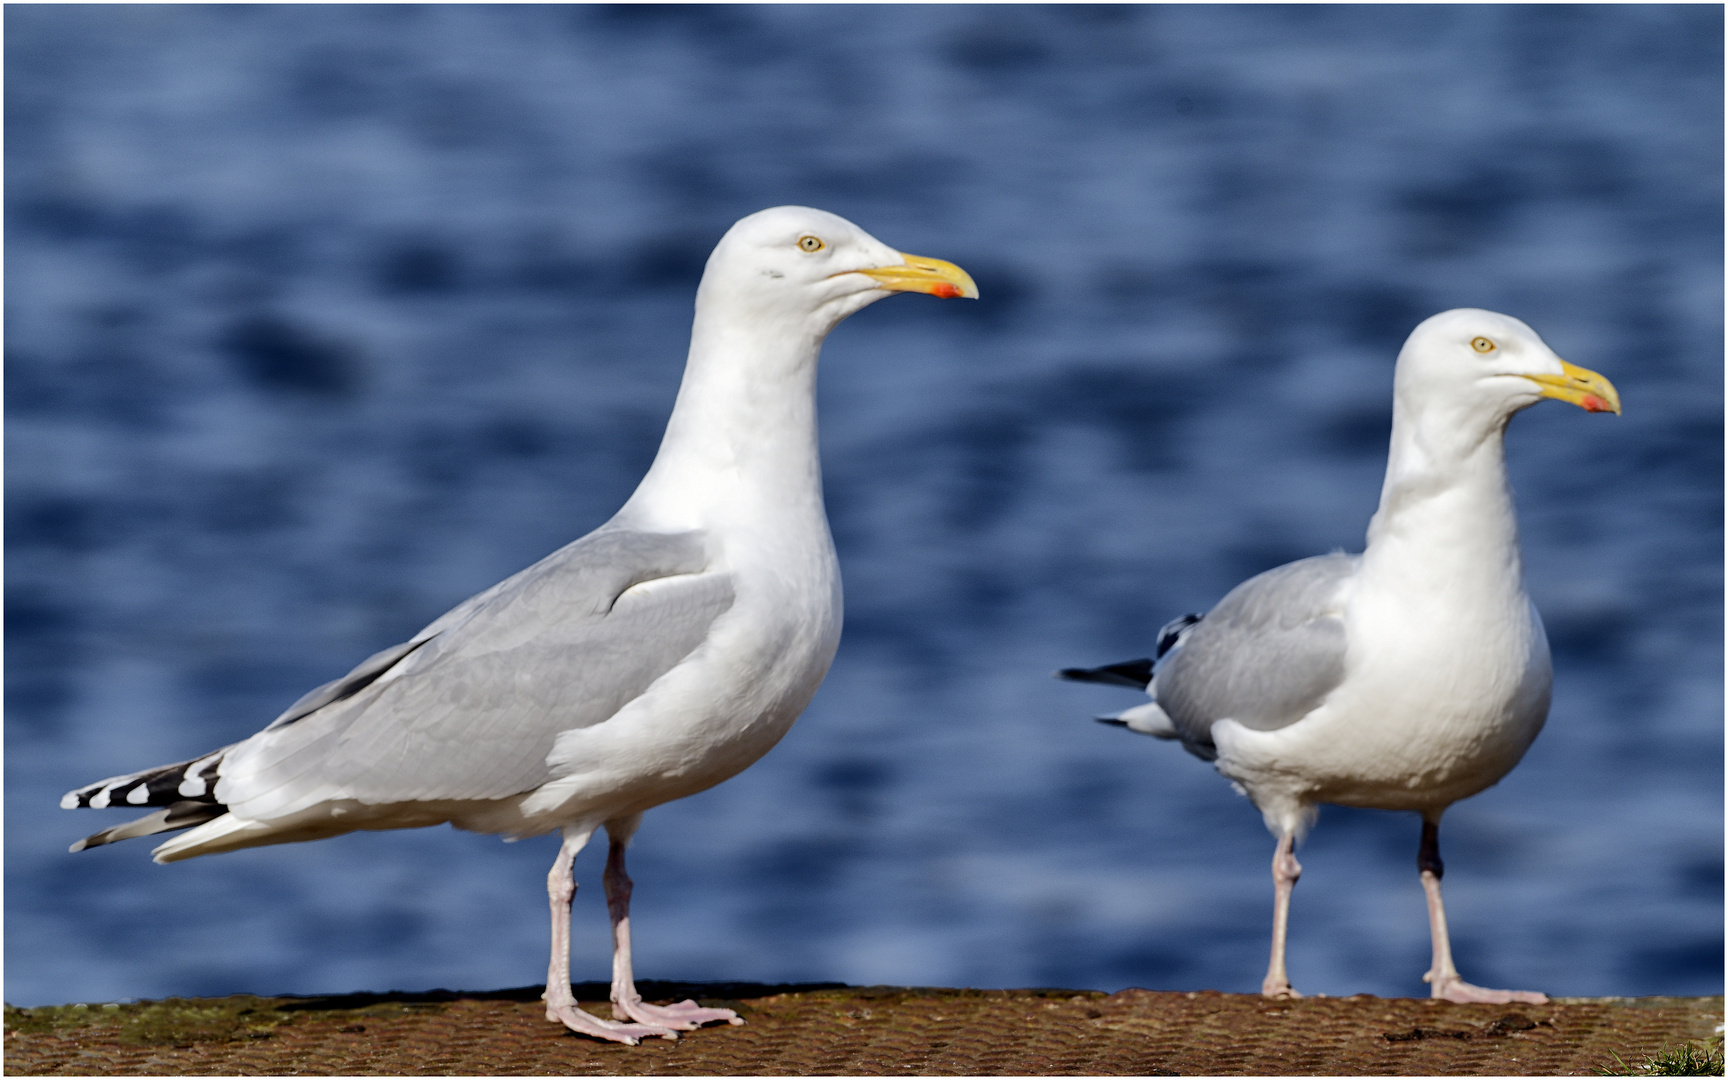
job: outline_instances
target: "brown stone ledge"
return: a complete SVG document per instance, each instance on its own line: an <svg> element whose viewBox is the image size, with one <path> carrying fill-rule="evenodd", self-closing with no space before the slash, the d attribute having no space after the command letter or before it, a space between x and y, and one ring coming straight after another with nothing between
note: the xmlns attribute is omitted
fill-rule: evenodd
<svg viewBox="0 0 1728 1080"><path fill-rule="evenodd" d="M1562 999L1545 1006L1456 1005L1419 999L1313 998L1287 1002L1216 992L1002 990L647 982L641 988L650 1001L690 997L739 1009L746 1026L711 1026L672 1042L653 1038L633 1048L576 1036L544 1020L537 987L506 991L367 994L323 998L247 997L6 1010L4 1072L10 1075L1176 1075L1589 1075L1619 1058L1632 1064L1666 1047L1714 1038L1723 1020L1723 998ZM578 998L604 1016L604 984L578 984Z"/></svg>

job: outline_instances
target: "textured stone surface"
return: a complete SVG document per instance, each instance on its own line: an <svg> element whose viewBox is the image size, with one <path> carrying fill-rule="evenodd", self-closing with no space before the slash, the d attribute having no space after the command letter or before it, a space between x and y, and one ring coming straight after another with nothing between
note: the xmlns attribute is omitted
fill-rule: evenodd
<svg viewBox="0 0 1728 1080"><path fill-rule="evenodd" d="M1454 1005L1417 999L1316 998L1287 1002L1213 992L997 990L649 983L643 992L658 1001L690 996L739 1008L749 1021L628 1047L580 1038L544 1021L536 987L501 992L370 995L318 999L243 998L7 1012L5 1071L13 1075L326 1074L676 1075L1277 1074L1421 1074L1589 1075L1618 1056L1629 1062L1689 1039L1709 1039L1723 1019L1723 998L1572 999L1541 1006ZM578 996L603 1016L604 985L579 984Z"/></svg>

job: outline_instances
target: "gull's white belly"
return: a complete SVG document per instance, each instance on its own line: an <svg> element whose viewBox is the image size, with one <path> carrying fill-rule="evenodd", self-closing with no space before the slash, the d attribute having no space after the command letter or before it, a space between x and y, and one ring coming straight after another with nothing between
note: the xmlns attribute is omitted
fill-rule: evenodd
<svg viewBox="0 0 1728 1080"><path fill-rule="evenodd" d="M604 723L561 733L548 759L556 778L521 801L524 816L562 824L579 820L610 820L713 787L754 763L783 737L819 687L837 648L840 625L837 597L806 590L794 597L773 589L760 593L741 588L738 605L716 622L708 642Z"/></svg>
<svg viewBox="0 0 1728 1080"><path fill-rule="evenodd" d="M1228 720L1213 727L1220 771L1244 785L1259 800L1258 789L1306 803L1322 802L1392 810L1420 810L1442 807L1492 786L1515 766L1543 726L1548 710L1551 673L1545 636L1528 603L1520 596L1521 611L1501 619L1479 621L1466 630L1404 618L1393 633L1352 618L1346 678L1325 702L1297 723L1272 731L1254 731Z"/></svg>

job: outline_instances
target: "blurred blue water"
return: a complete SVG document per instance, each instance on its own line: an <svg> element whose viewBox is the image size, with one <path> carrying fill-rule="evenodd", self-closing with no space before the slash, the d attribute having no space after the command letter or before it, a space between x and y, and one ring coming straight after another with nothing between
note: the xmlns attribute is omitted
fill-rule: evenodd
<svg viewBox="0 0 1728 1080"><path fill-rule="evenodd" d="M1471 980L1578 995L1719 993L1722 986L1722 9L1717 7L799 7L11 6L6 9L7 642L5 998L20 1004L191 994L528 985L544 972L546 839L511 845L446 829L346 837L155 867L141 842L70 856L65 845L119 815L57 810L61 791L106 775L191 756L253 732L298 694L610 516L650 461L681 370L690 301L707 250L737 216L791 201L845 214L891 245L960 262L984 290L975 305L896 297L841 326L825 352L821 405L829 507L848 587L846 635L829 682L785 743L736 781L650 814L636 846L638 969L645 977L1253 990L1265 965L1271 843L1253 809L1197 760L1086 720L1133 697L1049 680L1053 667L1144 656L1159 625L1271 564L1360 542L1384 466L1392 357L1414 323L1448 306L1487 306L1525 318L1565 357L1610 375L1627 404L1620 420L1545 405L1517 418L1509 440L1530 584L1554 642L1557 686L1550 726L1512 777L1447 816L1448 897L1460 966ZM1305 992L1419 994L1428 950L1411 817L1328 808L1307 845L1292 918L1291 972ZM593 853L578 863L576 978L605 977L604 911Z"/></svg>

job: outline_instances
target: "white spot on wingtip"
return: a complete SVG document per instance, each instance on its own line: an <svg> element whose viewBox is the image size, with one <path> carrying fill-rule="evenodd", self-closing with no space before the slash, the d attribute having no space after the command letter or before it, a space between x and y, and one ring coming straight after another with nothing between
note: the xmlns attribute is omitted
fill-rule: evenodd
<svg viewBox="0 0 1728 1080"><path fill-rule="evenodd" d="M109 805L112 792L110 788L104 788L91 798L88 806L99 809L105 808Z"/></svg>
<svg viewBox="0 0 1728 1080"><path fill-rule="evenodd" d="M70 792L63 796L60 802L60 807L64 809L74 809L79 808L78 799L78 791Z"/></svg>
<svg viewBox="0 0 1728 1080"><path fill-rule="evenodd" d="M146 803L150 795L147 784L140 783L127 793L126 801L130 804L139 805Z"/></svg>

